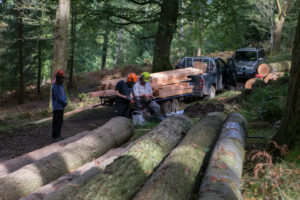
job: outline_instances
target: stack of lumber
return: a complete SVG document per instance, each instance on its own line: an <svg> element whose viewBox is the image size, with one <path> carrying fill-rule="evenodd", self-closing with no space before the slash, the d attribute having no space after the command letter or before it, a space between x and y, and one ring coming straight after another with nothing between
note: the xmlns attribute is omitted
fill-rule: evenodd
<svg viewBox="0 0 300 200"><path fill-rule="evenodd" d="M151 80L151 84L153 91L154 96L157 97L163 98L171 96L175 96L193 92L193 86L190 86L188 82L191 79L187 76L202 74L205 72L206 64L204 63L197 63L194 68L189 68L179 69L161 72L155 73L150 74ZM99 87L100 91L90 93L90 97L99 97L99 96L103 97L112 96L116 95L116 91L114 89L118 81L126 79L122 78L118 79L106 80L101 82L101 86Z"/></svg>
<svg viewBox="0 0 300 200"><path fill-rule="evenodd" d="M183 68L185 69L180 69L161 72L151 74L152 81L151 84L153 89L154 95L154 96L158 97L163 98L171 96L175 96L193 92L193 86L189 85L190 78L187 76L202 74L204 73L204 71L196 68Z"/></svg>
<svg viewBox="0 0 300 200"><path fill-rule="evenodd" d="M252 89L252 86L257 79L261 79L266 83L267 83L271 80L276 80L284 75L284 72L289 72L291 68L291 62L289 61L281 61L283 62L270 63L268 64L264 63L260 65L259 66L257 72L258 70L258 78L253 78L248 80L245 84L245 88L248 89Z"/></svg>

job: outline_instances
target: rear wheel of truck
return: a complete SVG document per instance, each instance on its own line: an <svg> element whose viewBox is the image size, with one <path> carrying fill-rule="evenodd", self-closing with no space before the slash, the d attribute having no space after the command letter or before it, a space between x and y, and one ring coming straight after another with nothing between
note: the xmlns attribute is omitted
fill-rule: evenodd
<svg viewBox="0 0 300 200"><path fill-rule="evenodd" d="M161 111L165 114L173 112L172 111L172 105L170 101L165 101L161 106Z"/></svg>
<svg viewBox="0 0 300 200"><path fill-rule="evenodd" d="M216 94L216 90L214 85L211 85L210 90L209 96L208 94L205 98L206 99L214 99Z"/></svg>

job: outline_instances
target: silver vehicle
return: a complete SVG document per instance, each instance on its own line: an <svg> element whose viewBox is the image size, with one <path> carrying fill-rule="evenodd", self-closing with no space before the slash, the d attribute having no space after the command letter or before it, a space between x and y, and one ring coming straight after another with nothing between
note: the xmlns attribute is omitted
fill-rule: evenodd
<svg viewBox="0 0 300 200"><path fill-rule="evenodd" d="M249 47L245 48L241 48L235 51L233 57L232 57L235 63L237 76L239 78L254 78L257 73L258 66L263 63L265 63L266 59L265 50L261 47L256 48L254 47Z"/></svg>

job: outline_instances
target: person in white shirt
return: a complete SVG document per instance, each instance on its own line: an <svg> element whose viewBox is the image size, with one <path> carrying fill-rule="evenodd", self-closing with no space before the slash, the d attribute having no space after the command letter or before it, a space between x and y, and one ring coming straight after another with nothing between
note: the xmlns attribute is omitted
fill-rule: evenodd
<svg viewBox="0 0 300 200"><path fill-rule="evenodd" d="M138 82L134 85L133 89L133 93L136 103L136 107L141 110L145 108L149 108L150 112L152 112L153 115L157 115L157 116L161 114L160 105L155 102L154 100L150 100L153 95L153 93L150 81L150 74L147 72L143 72L140 77Z"/></svg>

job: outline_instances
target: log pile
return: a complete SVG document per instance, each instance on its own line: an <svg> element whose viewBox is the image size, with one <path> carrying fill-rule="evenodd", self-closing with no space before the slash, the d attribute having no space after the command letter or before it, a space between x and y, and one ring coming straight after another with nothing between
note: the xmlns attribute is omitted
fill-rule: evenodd
<svg viewBox="0 0 300 200"><path fill-rule="evenodd" d="M247 126L245 119L238 114L232 114L226 119L226 113L210 113L201 120L192 126L192 121L184 116L172 116L167 118L152 130L137 140L114 150L114 148L125 142L132 135L132 125L130 120L120 117L114 118L103 126L88 134L84 134L74 138L54 153L47 155L5 176L0 179L0 199L45 200L110 199L118 200L127 199L143 200L160 199L191 199L192 190L199 188L199 175L203 173L210 155L210 160L199 190L199 199L241 199L240 191L242 167L244 155L244 149Z"/></svg>
<svg viewBox="0 0 300 200"><path fill-rule="evenodd" d="M257 72L258 70L258 74L257 78L252 78L248 80L245 84L245 88L248 89L252 89L252 86L257 79L261 79L266 83L267 83L271 80L276 80L280 77L284 76L285 71L286 72L289 72L291 67L291 62L289 61L281 61L283 62L270 63L268 64L264 63L260 65L259 66Z"/></svg>
<svg viewBox="0 0 300 200"><path fill-rule="evenodd" d="M196 63L195 68L187 68L167 71L155 73L150 74L151 80L151 84L153 91L154 96L157 97L163 98L171 96L175 96L194 92L193 91L193 86L189 85L190 78L187 76L202 74L204 73L207 67L205 63ZM118 81L126 79L124 78L118 79L108 80L102 81L100 87L98 87L101 91L94 92L90 93L90 97L101 97L112 96L116 95L114 89Z"/></svg>

